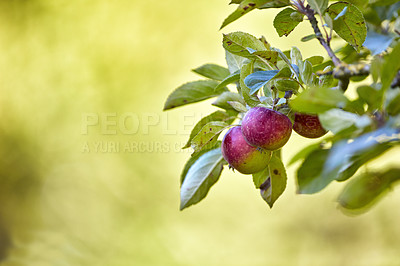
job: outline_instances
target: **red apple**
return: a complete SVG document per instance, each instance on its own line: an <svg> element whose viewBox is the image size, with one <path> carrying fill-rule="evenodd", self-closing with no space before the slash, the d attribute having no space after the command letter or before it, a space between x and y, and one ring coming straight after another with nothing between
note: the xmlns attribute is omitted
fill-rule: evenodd
<svg viewBox="0 0 400 266"><path fill-rule="evenodd" d="M290 137L292 129L292 124L289 118L283 114L265 107L254 107L247 112L242 121L242 133L245 139L250 145L268 150L275 150L281 148L286 144Z"/></svg>
<svg viewBox="0 0 400 266"><path fill-rule="evenodd" d="M318 138L326 134L328 132L322 126L317 115L306 114L302 113L295 113L294 123L293 128L294 131L300 135L307 138Z"/></svg>
<svg viewBox="0 0 400 266"><path fill-rule="evenodd" d="M270 152L259 149L248 144L243 137L241 127L237 126L230 129L223 138L221 147L223 156L228 163L232 167L241 173L246 174L252 174L260 171L264 169L268 165L270 157Z"/></svg>

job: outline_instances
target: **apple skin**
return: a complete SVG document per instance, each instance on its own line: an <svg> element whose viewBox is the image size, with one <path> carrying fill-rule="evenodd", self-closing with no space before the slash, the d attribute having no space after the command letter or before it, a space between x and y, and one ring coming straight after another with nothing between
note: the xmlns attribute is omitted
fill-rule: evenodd
<svg viewBox="0 0 400 266"><path fill-rule="evenodd" d="M292 123L288 117L283 114L265 107L254 107L247 112L242 121L242 133L245 139L250 145L268 150L276 150L284 146L289 139L292 131Z"/></svg>
<svg viewBox="0 0 400 266"><path fill-rule="evenodd" d="M295 113L294 121L293 130L300 135L307 138L318 138L326 134L328 132L322 126L317 115L308 114L300 113Z"/></svg>
<svg viewBox="0 0 400 266"><path fill-rule="evenodd" d="M271 153L267 151L262 151L262 150L252 146L247 143L242 134L241 127L237 126L230 129L223 138L221 148L223 156L228 163L232 167L238 171L243 174L251 174L256 173L266 168L269 162Z"/></svg>

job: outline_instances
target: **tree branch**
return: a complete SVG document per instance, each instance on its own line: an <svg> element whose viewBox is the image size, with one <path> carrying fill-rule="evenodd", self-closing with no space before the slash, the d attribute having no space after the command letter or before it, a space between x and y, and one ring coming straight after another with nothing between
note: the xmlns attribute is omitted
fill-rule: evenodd
<svg viewBox="0 0 400 266"><path fill-rule="evenodd" d="M316 20L314 10L310 8L308 4L305 8L303 4L301 11L302 11L307 17L310 23L311 24L317 39L327 52L328 54L335 66L337 66L341 65L341 61L340 60L335 54L330 46L324 38L318 26L318 21Z"/></svg>

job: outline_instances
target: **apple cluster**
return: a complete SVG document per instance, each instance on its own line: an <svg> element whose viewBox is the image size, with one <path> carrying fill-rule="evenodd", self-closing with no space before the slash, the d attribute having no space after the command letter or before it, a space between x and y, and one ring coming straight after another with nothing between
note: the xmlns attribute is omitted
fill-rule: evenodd
<svg viewBox="0 0 400 266"><path fill-rule="evenodd" d="M308 114L295 113L293 126L290 119L285 115L277 111L264 107L253 107L243 117L241 126L236 126L230 129L223 138L221 147L223 156L231 167L244 174L252 174L260 171L267 167L272 151L277 150L284 146L288 141L291 135L292 129L301 136L309 138L317 138L323 136L327 132L322 126L317 116Z"/></svg>

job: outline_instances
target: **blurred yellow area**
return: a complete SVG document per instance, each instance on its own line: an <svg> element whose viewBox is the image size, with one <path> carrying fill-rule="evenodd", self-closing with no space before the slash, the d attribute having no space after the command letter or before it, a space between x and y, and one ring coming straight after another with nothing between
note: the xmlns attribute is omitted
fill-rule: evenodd
<svg viewBox="0 0 400 266"><path fill-rule="evenodd" d="M258 36L264 35L273 46L285 50L296 44L306 56L325 54L316 41L300 44L299 39L311 31L305 22L287 38L279 38L272 25L275 10L255 11L220 32L218 28L223 20L235 8L226 1L161 1L147 0L93 1L1 0L0 5L0 266L128 265L399 265L400 235L398 204L400 200L399 190L391 193L368 213L355 217L345 216L337 207L335 200L343 184L336 183L314 196L296 195L294 175L297 165L288 169L288 189L271 210L263 202L250 177L233 173L227 169L204 201L184 211L179 212L179 177L181 169L190 155L190 151L180 149L197 120L216 109L207 102L172 110L167 113L162 112L163 103L170 92L182 83L199 78L189 70L206 63L224 64L224 53L221 43L223 32L242 30ZM282 153L286 162L299 149L310 143L294 134ZM391 153L373 166L382 168L389 158L400 158L398 153Z"/></svg>

